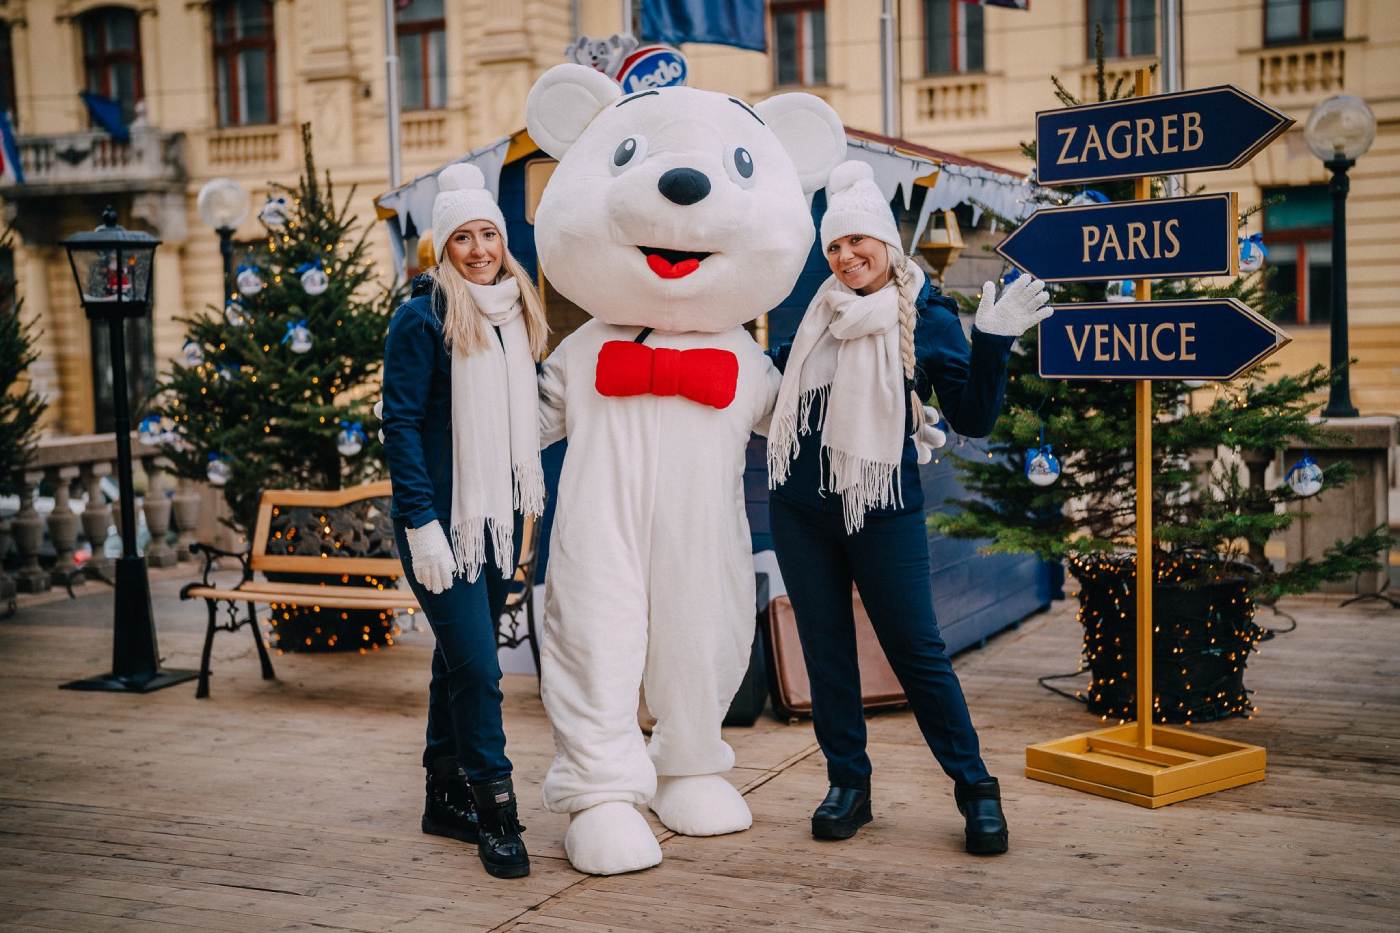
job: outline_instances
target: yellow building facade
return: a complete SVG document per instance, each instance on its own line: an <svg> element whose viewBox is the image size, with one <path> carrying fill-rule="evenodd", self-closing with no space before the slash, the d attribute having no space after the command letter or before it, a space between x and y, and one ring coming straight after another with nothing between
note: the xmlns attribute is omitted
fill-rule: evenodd
<svg viewBox="0 0 1400 933"><path fill-rule="evenodd" d="M292 183L300 165L299 124L311 122L318 165L331 171L342 193L358 185L355 204L363 222L373 221L372 197L387 189L385 14L381 0L131 0L3 0L0 13L12 77L0 73L0 106L14 115L27 184L0 190L18 234L11 256L28 311L44 330L34 381L51 398L50 431L83 434L104 424L102 357L78 305L59 240L93 224L105 200L117 205L122 221L161 235L150 365L158 370L179 352L183 328L175 319L219 300L221 269L218 241L194 211L197 192L210 177L231 176L250 188L253 210L235 236L252 240L262 232L254 217L271 180ZM1184 86L1234 83L1297 119L1299 125L1240 170L1189 177L1189 186L1240 193L1242 207L1281 193L1296 208L1258 217L1281 283L1301 295L1284 362L1295 368L1327 358L1325 170L1303 143L1301 126L1313 104L1334 93L1365 98L1379 119L1376 143L1351 172L1348 236L1354 399L1363 412L1400 411L1400 269L1394 259L1400 226L1400 18L1388 0L1183 0ZM1058 106L1049 77L1055 74L1072 93L1092 98L1094 24L1103 25L1112 79L1155 62L1161 43L1156 0L1031 0L1029 11L982 7L953 0L896 0L899 137L1023 172L1029 168L1018 147L1033 136L1033 113ZM404 107L401 123L404 180L521 127L528 86L580 34L607 36L623 25L619 0L414 0L398 13ZM769 52L687 45L692 84L753 99L801 87L827 99L851 127L881 131L880 0L769 0ZM85 89L128 98L133 142L122 148L92 126L78 92ZM387 275L391 255L382 230L375 239Z"/></svg>

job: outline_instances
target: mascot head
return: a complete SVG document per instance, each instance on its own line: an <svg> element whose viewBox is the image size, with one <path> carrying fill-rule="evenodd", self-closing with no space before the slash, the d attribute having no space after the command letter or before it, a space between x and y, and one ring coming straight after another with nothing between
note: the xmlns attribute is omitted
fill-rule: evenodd
<svg viewBox="0 0 1400 933"><path fill-rule="evenodd" d="M665 331L720 332L758 317L788 296L805 262L815 235L806 195L822 187L831 169L846 157L846 135L837 114L818 97L801 93L780 94L754 106L727 95L685 87L667 87L623 96L616 81L578 64L560 64L547 71L531 89L527 103L527 128L534 142L559 162L535 212L535 241L544 272L559 291L590 314L611 324L645 326Z"/></svg>

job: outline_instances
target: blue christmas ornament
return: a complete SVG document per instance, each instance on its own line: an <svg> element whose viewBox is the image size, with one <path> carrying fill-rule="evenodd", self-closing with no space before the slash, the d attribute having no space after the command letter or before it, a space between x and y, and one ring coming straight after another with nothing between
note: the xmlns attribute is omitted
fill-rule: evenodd
<svg viewBox="0 0 1400 933"><path fill-rule="evenodd" d="M1045 443L1043 427L1040 433L1040 446L1026 449L1024 471L1027 478L1032 484L1043 487L1054 484L1061 475L1061 465L1053 452L1052 445Z"/></svg>
<svg viewBox="0 0 1400 933"><path fill-rule="evenodd" d="M311 333L308 328L306 318L287 324L285 333L281 341L284 344L288 344L292 352L302 354L310 350L313 342Z"/></svg>
<svg viewBox="0 0 1400 933"><path fill-rule="evenodd" d="M236 284L238 292L245 297L249 297L255 295L262 290L264 284L259 270L256 266L249 264L240 264L236 271Z"/></svg>
<svg viewBox="0 0 1400 933"><path fill-rule="evenodd" d="M225 486L232 476L232 468L228 458L221 453L211 452L208 456L208 464L206 474L210 484L217 486Z"/></svg>
<svg viewBox="0 0 1400 933"><path fill-rule="evenodd" d="M1239 248L1239 270L1243 273L1251 273L1261 268L1268 253L1261 233L1254 233L1247 237L1238 238Z"/></svg>
<svg viewBox="0 0 1400 933"><path fill-rule="evenodd" d="M1017 280L1022 274L1020 270L1013 267L1004 274L1001 279L1001 284L1004 286L1009 285Z"/></svg>
<svg viewBox="0 0 1400 933"><path fill-rule="evenodd" d="M1322 468L1305 452L1302 458L1289 469L1285 476L1285 482L1298 496L1309 497L1318 493L1323 485L1324 477Z"/></svg>
<svg viewBox="0 0 1400 933"><path fill-rule="evenodd" d="M325 292L329 284L327 275L319 259L312 262L303 263L294 270L300 278L303 289L309 296L316 296Z"/></svg>
<svg viewBox="0 0 1400 933"><path fill-rule="evenodd" d="M337 437L337 449L344 456L353 456L359 453L367 439L366 435L359 422L351 422L342 420L338 422L342 428Z"/></svg>
<svg viewBox="0 0 1400 933"><path fill-rule="evenodd" d="M1109 203L1111 199L1102 192L1095 189L1086 189L1075 195L1068 203L1068 206L1080 206L1096 204Z"/></svg>
<svg viewBox="0 0 1400 933"><path fill-rule="evenodd" d="M284 227L290 215L291 209L286 196L278 194L268 196L258 215L261 222L271 230L279 230Z"/></svg>
<svg viewBox="0 0 1400 933"><path fill-rule="evenodd" d="M143 446L156 446L165 438L160 416L155 415L147 415L138 425L138 437Z"/></svg>
<svg viewBox="0 0 1400 933"><path fill-rule="evenodd" d="M250 322L240 300L231 297L226 302L224 312L225 319L230 326L237 327L244 327Z"/></svg>
<svg viewBox="0 0 1400 933"><path fill-rule="evenodd" d="M182 359L186 366L191 368L199 366L203 363L205 358L202 346L197 342L193 340L187 340L184 344L182 350Z"/></svg>

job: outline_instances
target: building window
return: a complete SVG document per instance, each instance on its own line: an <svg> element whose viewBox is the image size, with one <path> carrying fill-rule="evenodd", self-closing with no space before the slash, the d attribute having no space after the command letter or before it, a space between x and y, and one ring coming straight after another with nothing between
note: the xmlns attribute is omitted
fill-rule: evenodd
<svg viewBox="0 0 1400 933"><path fill-rule="evenodd" d="M1264 31L1266 44L1281 44L1343 38L1344 33L1344 0L1264 0Z"/></svg>
<svg viewBox="0 0 1400 933"><path fill-rule="evenodd" d="M406 3L399 0L396 14L398 50L400 66L401 105L406 110L436 109L445 107L447 80L445 25L443 0L410 0Z"/></svg>
<svg viewBox="0 0 1400 933"><path fill-rule="evenodd" d="M1092 62L1096 56L1096 35L1101 27L1103 38L1103 54L1106 59L1150 55L1155 53L1156 11L1157 0L1087 0L1086 35L1087 58Z"/></svg>
<svg viewBox="0 0 1400 933"><path fill-rule="evenodd" d="M219 126L229 126L273 123L276 119L275 47L272 3L268 0L223 0L212 5L211 11L216 98Z"/></svg>
<svg viewBox="0 0 1400 933"><path fill-rule="evenodd" d="M823 0L772 0L770 6L772 14L772 38L775 85L819 85L827 83L825 5Z"/></svg>
<svg viewBox="0 0 1400 933"><path fill-rule="evenodd" d="M1331 307L1331 235L1332 205L1330 192L1325 185L1303 187L1263 189L1264 200L1282 199L1265 206L1263 224L1264 239L1269 252L1267 262L1274 270L1268 281L1268 289L1294 306L1293 319L1299 324L1315 324L1329 322Z"/></svg>
<svg viewBox="0 0 1400 933"><path fill-rule="evenodd" d="M127 123L134 119L136 105L144 96L141 52L137 14L132 9L116 7L102 7L83 14L80 21L83 45L86 90L90 92L120 102Z"/></svg>
<svg viewBox="0 0 1400 933"><path fill-rule="evenodd" d="M8 22L0 22L0 111L9 115L12 125L17 127L18 123L17 105L13 61L11 26Z"/></svg>
<svg viewBox="0 0 1400 933"><path fill-rule="evenodd" d="M924 34L924 69L926 76L984 71L983 7L956 0L923 0Z"/></svg>

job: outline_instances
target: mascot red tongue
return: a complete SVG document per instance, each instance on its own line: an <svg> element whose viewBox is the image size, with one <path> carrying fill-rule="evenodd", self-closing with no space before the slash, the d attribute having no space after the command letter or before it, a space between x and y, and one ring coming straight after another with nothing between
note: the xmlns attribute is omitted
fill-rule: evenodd
<svg viewBox="0 0 1400 933"><path fill-rule="evenodd" d="M811 94L781 94L756 105L722 94L675 86L625 96L611 78L571 63L550 69L532 88L526 107L530 138L559 162L536 211L535 238L541 264L553 287L593 317L550 354L540 375L542 443L568 438L557 502L546 588L541 689L555 735L556 755L542 788L548 809L571 814L564 848L574 868L597 875L633 871L658 864L662 853L638 805L646 805L677 834L714 835L745 830L753 819L744 800L723 776L734 764L734 753L721 737L721 720L746 670L753 636L754 573L741 484L750 432L765 432L780 380L776 371L742 326L775 306L790 293L815 238L807 198L846 155L845 131L832 109ZM646 744L636 722L638 692L643 687L657 726Z"/></svg>

